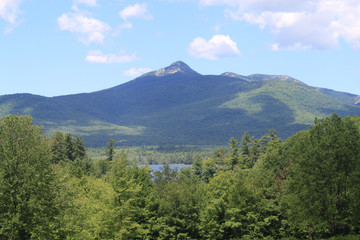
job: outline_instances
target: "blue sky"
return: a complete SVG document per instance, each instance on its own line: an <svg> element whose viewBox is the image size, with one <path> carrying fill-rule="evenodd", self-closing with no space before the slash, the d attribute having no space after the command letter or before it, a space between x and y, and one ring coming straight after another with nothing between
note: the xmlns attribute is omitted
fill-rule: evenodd
<svg viewBox="0 0 360 240"><path fill-rule="evenodd" d="M47 96L53 96L96 91L115 86L131 80L146 72L164 67L178 60L182 60L200 74L219 74L229 71L244 75L256 73L288 75L304 82L309 85L353 93L360 95L360 1L356 0L159 0L145 1L107 0L0 0L0 95L18 93L29 93Z"/></svg>

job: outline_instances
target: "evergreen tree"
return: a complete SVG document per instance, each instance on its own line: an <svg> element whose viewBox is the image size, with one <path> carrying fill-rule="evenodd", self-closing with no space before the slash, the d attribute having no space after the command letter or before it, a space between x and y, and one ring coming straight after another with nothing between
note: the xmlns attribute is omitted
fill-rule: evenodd
<svg viewBox="0 0 360 240"><path fill-rule="evenodd" d="M251 165L252 167L251 152L251 147L253 143L253 141L248 132L245 132L242 137L242 140L240 144L240 151L241 167L244 168L249 168Z"/></svg>
<svg viewBox="0 0 360 240"><path fill-rule="evenodd" d="M114 159L115 151L114 147L115 141L112 139L110 139L107 144L106 150L106 154L108 161L113 161Z"/></svg>
<svg viewBox="0 0 360 240"><path fill-rule="evenodd" d="M239 143L236 139L232 137L229 144L231 150L229 162L230 169L234 169L234 166L238 164L239 160Z"/></svg>
<svg viewBox="0 0 360 240"><path fill-rule="evenodd" d="M74 145L75 151L74 156L76 160L76 158L83 159L84 159L86 155L86 147L84 143L83 142L82 138L81 138L77 136L75 139Z"/></svg>
<svg viewBox="0 0 360 240"><path fill-rule="evenodd" d="M51 151L52 155L51 160L53 163L60 163L58 162L63 161L66 159L65 148L65 142L64 135L60 132L58 131L52 136L51 141Z"/></svg>
<svg viewBox="0 0 360 240"><path fill-rule="evenodd" d="M126 155L123 150L120 156L120 158L113 161L110 177L110 182L115 192L114 201L114 210L112 230L114 234L114 239L139 239L148 232L145 228L145 225L140 225L138 221L141 214L142 209L139 209L139 203L144 195L141 194L144 189L139 178L137 178L137 169L134 171L137 166L130 166Z"/></svg>
<svg viewBox="0 0 360 240"><path fill-rule="evenodd" d="M251 168L253 167L260 156L261 152L261 146L258 140L256 139L255 139L252 144L250 148L249 156L248 160L249 159L246 163L245 167L247 168Z"/></svg>
<svg viewBox="0 0 360 240"><path fill-rule="evenodd" d="M170 168L169 164L164 164L163 167L160 168L161 171L155 171L154 174L154 180L155 184L160 185L165 185L165 184L175 180L177 176L177 171L171 168Z"/></svg>
<svg viewBox="0 0 360 240"><path fill-rule="evenodd" d="M213 157L217 165L217 169L218 171L222 171L226 170L226 151L224 147L220 147L222 148L217 148L215 152Z"/></svg>
<svg viewBox="0 0 360 240"><path fill-rule="evenodd" d="M65 145L65 155L68 161L74 161L76 157L75 156L75 146L72 135L68 133L68 134L65 135L64 143Z"/></svg>

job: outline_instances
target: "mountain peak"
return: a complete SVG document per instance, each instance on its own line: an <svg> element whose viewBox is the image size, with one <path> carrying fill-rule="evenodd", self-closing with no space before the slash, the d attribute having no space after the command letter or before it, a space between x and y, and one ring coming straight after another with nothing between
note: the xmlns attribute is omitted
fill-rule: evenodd
<svg viewBox="0 0 360 240"><path fill-rule="evenodd" d="M173 74L177 73L181 73L189 76L190 75L196 76L200 74L195 71L188 66L188 65L181 61L178 61L171 64L171 65L164 68L148 73L142 76L155 76L159 77Z"/></svg>

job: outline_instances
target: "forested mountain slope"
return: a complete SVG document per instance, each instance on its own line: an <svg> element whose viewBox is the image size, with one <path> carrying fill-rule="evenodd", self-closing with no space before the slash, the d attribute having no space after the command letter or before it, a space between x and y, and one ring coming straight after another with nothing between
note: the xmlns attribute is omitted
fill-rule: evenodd
<svg viewBox="0 0 360 240"><path fill-rule="evenodd" d="M32 115L36 124L44 125L46 133L51 134L58 130L81 136L88 146L104 146L108 139L112 138L124 145L163 145L174 144L223 145L233 136L238 137L248 130L251 135L260 136L266 133L270 129L276 129L282 138L286 138L298 131L306 128L313 123L315 117L324 117L335 112L340 115L360 115L360 107L354 104L350 104L349 98L343 99L344 94L333 91L321 91L288 76L278 76L257 74L248 76L244 76L232 73L225 73L221 75L201 75L182 62L176 62L169 66L144 75L124 84L112 88L90 93L70 95L49 98L25 94L0 96L0 116L17 113Z"/></svg>

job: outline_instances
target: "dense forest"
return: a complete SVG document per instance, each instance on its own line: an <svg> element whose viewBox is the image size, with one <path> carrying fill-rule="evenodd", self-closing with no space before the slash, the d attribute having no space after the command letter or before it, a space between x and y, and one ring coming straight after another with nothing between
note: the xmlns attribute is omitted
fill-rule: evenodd
<svg viewBox="0 0 360 240"><path fill-rule="evenodd" d="M228 149L218 148L207 158L197 156L190 166L177 171L164 164L162 171L153 172L149 166L138 167L136 163L129 160L125 151L115 151L115 142L110 140L106 148L106 158L93 160L88 155L84 144L81 138L58 132L47 138L42 132L42 127L34 125L30 116L9 115L0 119L0 239L328 239L359 239L360 229L360 118L356 116L342 118L335 114L330 117L315 120L315 124L307 130L299 132L283 142L273 130L257 140L246 132L240 140L231 137Z"/></svg>

